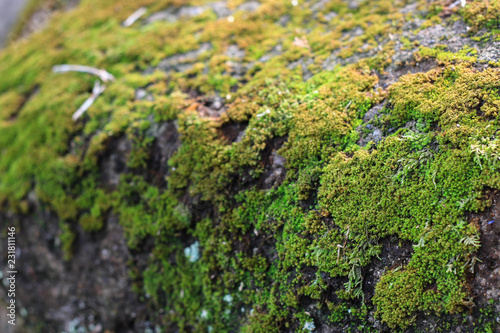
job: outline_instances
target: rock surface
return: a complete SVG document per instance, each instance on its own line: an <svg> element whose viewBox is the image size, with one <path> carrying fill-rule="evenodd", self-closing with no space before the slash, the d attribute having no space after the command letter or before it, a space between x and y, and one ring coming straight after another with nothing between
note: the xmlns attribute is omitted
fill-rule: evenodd
<svg viewBox="0 0 500 333"><path fill-rule="evenodd" d="M15 23L22 10L27 2L27 0L12 1L6 0L1 0L0 3L0 48L4 46L7 40L8 35L11 29Z"/></svg>

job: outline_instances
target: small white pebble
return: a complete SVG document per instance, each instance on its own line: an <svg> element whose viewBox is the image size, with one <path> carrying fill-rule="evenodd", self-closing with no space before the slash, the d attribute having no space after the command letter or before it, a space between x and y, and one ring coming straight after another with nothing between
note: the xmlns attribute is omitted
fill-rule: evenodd
<svg viewBox="0 0 500 333"><path fill-rule="evenodd" d="M226 97L227 100L230 100L232 96L229 94L227 94Z"/></svg>
<svg viewBox="0 0 500 333"><path fill-rule="evenodd" d="M310 321L306 322L303 328L303 330L306 330L310 332L314 331L316 328L314 322L315 321Z"/></svg>
<svg viewBox="0 0 500 333"><path fill-rule="evenodd" d="M227 18L228 22L232 23L233 21L234 23L234 19L235 20L233 16L232 15Z"/></svg>
<svg viewBox="0 0 500 333"><path fill-rule="evenodd" d="M298 0L292 0L291 2L292 6L297 6L298 4Z"/></svg>
<svg viewBox="0 0 500 333"><path fill-rule="evenodd" d="M265 115L270 113L271 112L268 108L267 110L259 114L257 114L257 118L258 116L259 118Z"/></svg>
<svg viewBox="0 0 500 333"><path fill-rule="evenodd" d="M226 294L223 299L225 301L228 303L231 303L233 299L233 298L230 294Z"/></svg>
<svg viewBox="0 0 500 333"><path fill-rule="evenodd" d="M200 257L199 243L200 242L196 241L190 246L185 248L184 251L185 256L189 259L190 262L196 262Z"/></svg>

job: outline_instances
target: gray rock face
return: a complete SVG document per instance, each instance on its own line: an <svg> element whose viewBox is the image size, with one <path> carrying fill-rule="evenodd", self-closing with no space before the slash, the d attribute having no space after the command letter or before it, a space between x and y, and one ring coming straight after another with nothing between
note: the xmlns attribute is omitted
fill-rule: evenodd
<svg viewBox="0 0 500 333"><path fill-rule="evenodd" d="M136 90L135 96L136 100L142 100L153 101L154 99L154 97L149 93L148 93L146 89L145 89L140 88Z"/></svg>
<svg viewBox="0 0 500 333"><path fill-rule="evenodd" d="M291 63L287 66L287 67L291 69L294 69L300 66L302 70L302 72L303 80L306 81L312 77L313 75L309 69L308 68L309 65L313 64L314 60L311 58L303 58Z"/></svg>
<svg viewBox="0 0 500 333"><path fill-rule="evenodd" d="M493 43L488 43L488 45L481 51L479 56L478 59L479 61L490 62L496 62L500 60L500 42L491 42Z"/></svg>
<svg viewBox="0 0 500 333"><path fill-rule="evenodd" d="M228 17L237 11L244 11L250 13L255 12L260 7L260 3L256 1L249 1L242 4L234 10L228 9L226 1L218 1L220 2L215 2L202 6L193 6L171 7L165 10L150 15L145 21L146 25L158 21L176 22L184 18L191 18L202 14L207 10L211 10L216 14L218 18Z"/></svg>
<svg viewBox="0 0 500 333"><path fill-rule="evenodd" d="M241 49L236 45L230 45L227 49L225 53L226 56L233 59L237 59L241 60L245 55L245 50Z"/></svg>
<svg viewBox="0 0 500 333"><path fill-rule="evenodd" d="M183 72L188 70L193 67L193 64L201 54L211 50L212 46L210 43L204 43L196 50L190 51L185 53L176 55L163 59L158 65L158 69L167 72L177 71L178 72Z"/></svg>
<svg viewBox="0 0 500 333"><path fill-rule="evenodd" d="M0 0L0 48L2 48L5 44L9 33L12 27L15 23L17 19L28 0L14 0L16 1L8 0Z"/></svg>
<svg viewBox="0 0 500 333"><path fill-rule="evenodd" d="M216 2L209 4L210 7L217 16L218 17L226 17L230 15L231 15L232 11L228 8L226 2L224 1L219 1L217 2Z"/></svg>
<svg viewBox="0 0 500 333"><path fill-rule="evenodd" d="M249 12L253 12L257 10L260 6L260 3L256 1L250 1L244 3L239 6L238 6L237 10L245 11Z"/></svg>
<svg viewBox="0 0 500 333"><path fill-rule="evenodd" d="M19 226L17 231L24 236L17 238L17 247L20 251L18 256L17 295L19 310L24 309L28 315L23 318L19 315L19 323L40 324L40 320L49 327L43 332L62 332L50 328L59 327L70 332L93 332L116 331L120 326L127 327L130 322L135 322L133 330L144 332L149 327L145 317L147 306L138 300L136 295L130 293L132 282L128 274L127 263L131 258L123 233L116 216L110 215L106 220L106 229L97 237L77 229L77 245L72 262L64 262L59 245L59 222L57 217L46 212L40 212L37 216L25 217L14 215L7 216L0 214L0 225L15 223ZM16 332L31 332L23 327ZM2 332L10 332L2 329Z"/></svg>
<svg viewBox="0 0 500 333"><path fill-rule="evenodd" d="M170 8L163 11L157 12L153 14L146 19L146 23L149 24L158 21L165 21L173 23L183 18L188 18L197 16L202 14L207 8L205 7L187 6L179 8Z"/></svg>

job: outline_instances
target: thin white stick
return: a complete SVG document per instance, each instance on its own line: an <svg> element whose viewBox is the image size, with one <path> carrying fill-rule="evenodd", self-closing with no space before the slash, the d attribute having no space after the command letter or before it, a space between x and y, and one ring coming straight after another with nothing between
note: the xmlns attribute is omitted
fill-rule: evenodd
<svg viewBox="0 0 500 333"><path fill-rule="evenodd" d="M73 115L72 117L73 121L75 121L84 114L97 98L105 89L105 85L101 85L100 81L96 79L93 89L92 94L80 107Z"/></svg>
<svg viewBox="0 0 500 333"><path fill-rule="evenodd" d="M141 17L145 14L146 14L147 10L146 7L141 7L137 10L126 19L122 24L124 27L128 27L132 25Z"/></svg>
<svg viewBox="0 0 500 333"><path fill-rule="evenodd" d="M58 73L62 73L74 71L79 72L88 73L99 77L103 82L114 81L115 77L111 74L104 70L91 67L87 66L79 65L66 64L60 65L53 66L52 71Z"/></svg>
<svg viewBox="0 0 500 333"><path fill-rule="evenodd" d="M462 5L460 6L464 7L466 4L466 0L458 0L456 1L449 6L449 9L451 9L455 7L460 4Z"/></svg>

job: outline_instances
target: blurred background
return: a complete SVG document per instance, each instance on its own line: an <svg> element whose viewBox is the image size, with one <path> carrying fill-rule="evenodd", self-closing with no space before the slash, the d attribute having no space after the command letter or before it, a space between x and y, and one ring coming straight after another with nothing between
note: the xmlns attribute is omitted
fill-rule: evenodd
<svg viewBox="0 0 500 333"><path fill-rule="evenodd" d="M0 48L3 48L7 40L8 34L15 24L21 13L23 8L25 7L29 0L0 0Z"/></svg>

